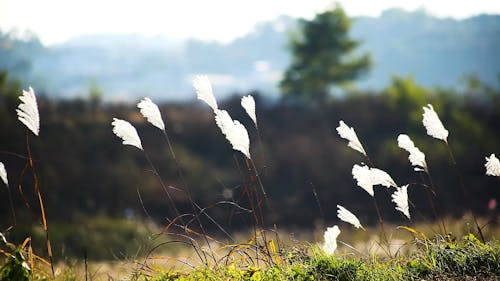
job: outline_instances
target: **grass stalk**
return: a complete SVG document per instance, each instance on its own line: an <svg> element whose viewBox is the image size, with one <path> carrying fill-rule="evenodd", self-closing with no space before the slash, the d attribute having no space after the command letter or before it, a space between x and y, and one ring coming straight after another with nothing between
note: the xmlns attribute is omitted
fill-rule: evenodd
<svg viewBox="0 0 500 281"><path fill-rule="evenodd" d="M428 178L430 186L429 185L430 189L431 190L427 189L426 190L427 197L430 203L432 210L434 214L435 218L440 220L443 232L446 235L448 231L445 224L444 219L440 214L434 203L432 196L434 194L435 197L437 189L434 184L432 177L428 168L427 169L426 167L425 172ZM422 179L423 181L423 176Z"/></svg>
<svg viewBox="0 0 500 281"><path fill-rule="evenodd" d="M28 163L33 177L34 185L34 190L37 196L40 209L41 213L42 223L43 229L45 233L46 245L49 258L52 275L53 278L55 278L55 272L53 262L53 256L51 244L50 239L46 213L41 192L40 190L38 178L37 176L29 142L29 137L27 134L26 139L26 144L28 155Z"/></svg>
<svg viewBox="0 0 500 281"><path fill-rule="evenodd" d="M460 185L462 190L465 201L467 201L469 206L468 207L470 211L471 209L472 216L477 230L482 242L485 243L484 235L483 235L481 227L480 227L476 217L470 206L470 204L471 204L469 200L466 200L466 198L469 198L467 190L465 187L464 181L461 173L457 163L450 145L447 141L445 141L446 147L455 169L457 174L458 174L459 180Z"/></svg>
<svg viewBox="0 0 500 281"><path fill-rule="evenodd" d="M16 215L13 202L11 191L9 184L6 185L7 189L8 197L10 209L11 214L12 218L12 225L7 228L9 229L15 227L17 223Z"/></svg>
<svg viewBox="0 0 500 281"><path fill-rule="evenodd" d="M312 192L319 210L321 218L322 218L324 221L325 217L320 201L318 194L314 185L311 181L310 184L310 185L312 189Z"/></svg>
<svg viewBox="0 0 500 281"><path fill-rule="evenodd" d="M380 213L379 207L377 202L375 196L372 196L375 210L377 215L381 233L387 248L386 250L389 256L391 256L389 241L387 237L384 225L384 222Z"/></svg>
<svg viewBox="0 0 500 281"><path fill-rule="evenodd" d="M166 141L172 157L175 163L177 169L178 175L184 187L184 190L187 195L188 199L195 214L196 219L209 249L211 252L214 262L217 263L214 252L208 240L206 232L204 227L198 215L199 213L203 214L220 229L232 240L233 240L231 236L217 222L210 216L206 213L202 212L202 208L194 202L192 195L184 175L179 161L176 155L166 129L162 130L164 137Z"/></svg>
<svg viewBox="0 0 500 281"><path fill-rule="evenodd" d="M387 249L388 256L391 256L389 241L385 230L383 218L382 218L379 207L374 194L373 197L372 195L375 210L377 215L380 228L381 233L382 231L382 236L385 242ZM375 167L369 156L366 153L364 154L365 158L371 167ZM388 193L387 189L386 190Z"/></svg>
<svg viewBox="0 0 500 281"><path fill-rule="evenodd" d="M166 130L162 130L164 137L166 141L172 157L175 163L177 169L178 175L184 187L184 191L187 195L189 201L195 213L203 211L202 209L192 198L191 192L189 186L182 170L182 168L173 148L172 144ZM235 241L232 237L218 222L205 212L201 212L218 228L232 241ZM199 219L198 220L201 228L203 228Z"/></svg>

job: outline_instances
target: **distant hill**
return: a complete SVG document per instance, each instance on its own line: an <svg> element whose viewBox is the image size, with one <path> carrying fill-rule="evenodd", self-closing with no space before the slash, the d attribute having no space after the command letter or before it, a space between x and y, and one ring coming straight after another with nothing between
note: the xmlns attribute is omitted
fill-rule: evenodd
<svg viewBox="0 0 500 281"><path fill-rule="evenodd" d="M0 34L0 69L6 69L25 83L46 91L48 95L59 97L86 96L90 85L97 85L105 94L105 100L133 100L145 95L164 100L185 100L193 97L191 82L193 75L201 73L209 75L219 96L226 95L234 91L248 91L257 89L271 96L278 96L277 82L282 72L290 62L291 56L287 50L288 37L296 28L296 19L284 16L272 21L258 24L252 32L227 44L194 40L174 41L161 37L145 37L137 35L97 35L80 37L56 46L44 47L33 37L24 40L14 39L7 34ZM356 84L361 89L381 89L389 83L391 75L413 76L417 82L425 86L455 87L463 75L474 73L486 82L497 85L500 72L500 15L482 15L462 20L434 18L423 11L408 12L393 9L385 11L379 18L359 17L354 19L352 36L362 41L361 49L371 51L374 67L369 76L359 80Z"/></svg>
<svg viewBox="0 0 500 281"><path fill-rule="evenodd" d="M464 74L475 73L485 81L497 85L500 72L500 15L482 15L462 20L446 19L441 19L429 16L423 10L410 13L395 9L385 11L379 18L360 17L356 19L352 31L353 36L364 41L362 48L371 51L375 66L369 78L361 84L362 86L378 88L385 86L389 82L388 78L393 74L414 76L418 82L426 86L453 87Z"/></svg>

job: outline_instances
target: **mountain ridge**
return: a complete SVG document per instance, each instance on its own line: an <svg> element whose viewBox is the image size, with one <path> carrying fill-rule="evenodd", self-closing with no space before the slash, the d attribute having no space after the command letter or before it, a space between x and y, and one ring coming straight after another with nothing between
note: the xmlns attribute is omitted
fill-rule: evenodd
<svg viewBox="0 0 500 281"><path fill-rule="evenodd" d="M253 31L228 43L208 42L193 39L178 41L159 36L143 36L135 34L107 35L101 34L76 37L65 43L47 47L41 45L36 38L32 41L14 42L16 47L5 47L10 40L7 35L0 36L0 69L6 69L24 82L45 91L50 96L67 98L86 95L91 84L96 85L103 91L105 100L135 100L145 95L163 100L184 100L193 98L191 80L194 74L208 74L214 84L216 95L222 97L234 92L248 92L256 89L271 97L279 96L277 85L283 71L292 59L287 49L288 39L291 33L296 32L298 20L284 15L274 20L257 24ZM500 71L500 15L480 15L461 20L434 17L421 10L411 12L395 9L385 10L379 17L354 17L350 35L362 42L358 51L370 51L375 65L369 75L356 81L356 86L360 89L380 90L388 85L392 75L413 76L418 83L424 86L455 87L464 75L475 73L485 82L496 85Z"/></svg>

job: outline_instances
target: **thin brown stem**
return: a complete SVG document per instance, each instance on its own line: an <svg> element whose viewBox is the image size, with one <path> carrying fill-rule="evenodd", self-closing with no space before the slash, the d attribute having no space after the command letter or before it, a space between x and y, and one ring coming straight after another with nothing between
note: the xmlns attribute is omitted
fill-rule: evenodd
<svg viewBox="0 0 500 281"><path fill-rule="evenodd" d="M180 163L177 158L171 142L166 130L162 130L171 154L177 168L178 175L184 186L184 189L187 195L189 201L195 214L196 219L202 232L205 237L206 242L208 247L212 254L215 264L217 261L215 258L214 252L209 242L203 225L197 213L203 209L199 205L194 202L193 198L185 177L182 170ZM212 217L205 213L203 214L211 221L220 229L232 240L232 238Z"/></svg>
<svg viewBox="0 0 500 281"><path fill-rule="evenodd" d="M377 215L381 231L386 244L388 255L391 256L389 241L386 234L384 224L379 208L378 204L376 200L375 195L372 196L374 204L374 205ZM365 153L366 154L362 154L366 157L365 158L371 167L375 167L374 163L371 160L369 156Z"/></svg>
<svg viewBox="0 0 500 281"><path fill-rule="evenodd" d="M375 196L372 196L375 210L376 210L377 215L382 234L385 241L384 241L386 245L389 256L391 255L389 243L389 241L386 235L384 224L383 220L381 216L377 201L376 202Z"/></svg>
<svg viewBox="0 0 500 281"><path fill-rule="evenodd" d="M17 222L16 215L13 202L12 196L9 184L6 185L8 193L8 198L11 212L12 216L12 223L11 227L12 227L16 226Z"/></svg>
<svg viewBox="0 0 500 281"><path fill-rule="evenodd" d="M463 193L464 199L469 198L467 190L466 190L463 178L456 161L453 153L451 147L447 141L445 141L446 146L451 159L455 169L458 175L461 188ZM481 227L480 227L474 212L471 207L471 202L470 200L466 200L464 201L468 202L469 208L472 214L473 219L477 229L478 233L480 236L482 242L485 243L485 240L482 231Z"/></svg>
<svg viewBox="0 0 500 281"><path fill-rule="evenodd" d="M268 197L264 187L260 178L259 173L255 165L253 160L251 158L249 159L253 169L259 185L266 201L268 200Z"/></svg>
<svg viewBox="0 0 500 281"><path fill-rule="evenodd" d="M266 251L266 256L272 261L269 248L266 232L265 228L267 227L264 219L264 215L261 207L262 203L262 201L259 197L254 184L253 187L254 185L255 196L257 200L257 204L261 218L261 230L262 236L261 234L264 244L264 248ZM263 199L271 212L274 213L274 212L267 194L260 178L259 173L255 165L253 160L250 158L251 159L246 158L247 167L249 162L250 163L253 170L253 172L261 189L262 194L264 197ZM256 236L256 240L257 242L257 238Z"/></svg>
<svg viewBox="0 0 500 281"><path fill-rule="evenodd" d="M181 214L180 213L177 208L173 199L164 183L159 174L155 166L154 165L146 152L144 152L145 157L153 173L157 178L164 191L166 194L170 204L175 213L175 217L177 217ZM181 224L185 224L184 223L181 217Z"/></svg>
<svg viewBox="0 0 500 281"><path fill-rule="evenodd" d="M53 256L51 244L49 236L49 232L45 209L42 196L40 191L38 179L36 175L36 172L29 142L29 137L27 134L26 139L26 143L28 155L28 162L32 173L34 184L34 190L37 195L41 212L42 223L46 238L46 245L47 249L52 273L52 277L55 278L55 273L53 263Z"/></svg>
<svg viewBox="0 0 500 281"><path fill-rule="evenodd" d="M312 191L314 196L320 213L321 218L324 220L325 218L323 210L321 206L320 200L315 187L311 181L310 183L310 187L311 185Z"/></svg>
<svg viewBox="0 0 500 281"><path fill-rule="evenodd" d="M443 228L444 232L445 236L446 235L448 231L447 231L444 219L440 214L435 206L434 201L433 199L432 201L432 196L431 191L427 190L428 197L431 203L431 207L433 208L433 212L435 213L435 216L439 217L439 219ZM426 168L425 171L429 180L430 187L432 191L435 195L437 191L437 190L435 186L429 170L430 169Z"/></svg>
<svg viewBox="0 0 500 281"><path fill-rule="evenodd" d="M154 165L145 151L144 150L144 154L153 172L158 179L164 191L167 195L167 197L176 215L176 217L180 218L184 230L186 230L186 226L183 220L183 218L178 210L172 197L171 196L167 186L165 186L165 185ZM211 247L206 234L197 214L194 215L196 219L199 224L201 231L202 229L203 236L207 244L211 251ZM208 265L208 262L205 256L205 260L204 263Z"/></svg>

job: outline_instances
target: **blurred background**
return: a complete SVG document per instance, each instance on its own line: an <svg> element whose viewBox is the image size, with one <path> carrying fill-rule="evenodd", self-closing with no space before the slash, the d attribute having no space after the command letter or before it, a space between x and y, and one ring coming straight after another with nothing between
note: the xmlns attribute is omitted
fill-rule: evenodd
<svg viewBox="0 0 500 281"><path fill-rule="evenodd" d="M31 85L37 94L41 119L40 138L29 137L49 220L55 226L53 243L59 253L81 255L82 244L96 244L99 239L109 242L111 232L122 246L143 233L132 222L148 218L160 225L166 224L173 215L166 196L143 154L134 148L122 145L111 129L112 117L127 119L136 126L147 153L157 168L165 184L181 188L183 184L162 133L144 120L135 105L145 95L158 103L194 200L204 207L222 200L234 200L244 206L249 205L242 199L243 187L252 180L245 171L243 155L233 151L215 124L212 111L198 99L190 82L198 74L208 74L220 106L246 126L251 140L251 152L274 207L267 219L285 229L309 229L337 222L335 205L340 204L357 214L364 225L376 224L376 218L370 196L357 185L351 174L352 165L367 161L336 134L340 119L354 127L374 165L388 172L399 185L412 183L409 193L414 222L435 220L421 182L428 182L411 168L407 153L398 147L396 139L400 133L408 134L424 153L437 191L435 199L442 217L458 218L470 211L496 222L498 213L496 201L500 199L500 179L485 175L485 157L493 153L500 154L500 2L478 1L457 4L446 1L379 1L375 4L362 1L237 1L184 1L173 4L163 1L20 1L0 0L0 161L6 164L17 218L11 237L20 240L30 232L39 232L36 202L29 173L22 173L26 162L26 130L17 119L15 111L21 91ZM428 137L422 125L422 105L432 103L450 134L448 139L459 169L453 165L444 142ZM208 212L229 232L252 226L251 216L230 206L213 206ZM395 223L406 223L390 201L390 194L376 186L376 195L384 218ZM7 188L0 189L0 227L4 230L13 224ZM258 132L240 105L241 95L253 94L257 103ZM190 205L184 193L178 191L173 198L181 211L191 212ZM110 257L109 247L96 247L91 255L95 258ZM207 227L218 236L218 229L206 221ZM469 193L461 193L460 176Z"/></svg>

